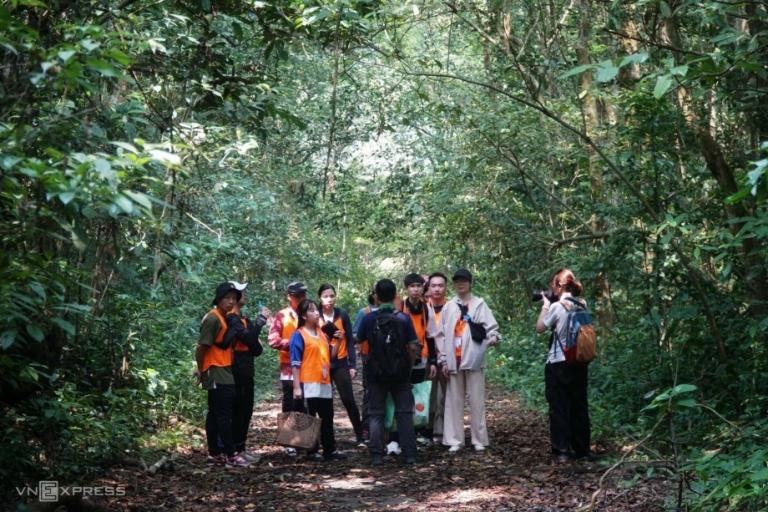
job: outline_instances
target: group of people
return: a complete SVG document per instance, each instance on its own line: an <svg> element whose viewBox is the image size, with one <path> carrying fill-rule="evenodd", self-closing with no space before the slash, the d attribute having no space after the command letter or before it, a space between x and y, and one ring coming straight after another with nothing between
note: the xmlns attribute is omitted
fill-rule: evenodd
<svg viewBox="0 0 768 512"><path fill-rule="evenodd" d="M306 284L292 281L286 288L287 306L275 314L263 307L252 321L241 311L247 301L246 286L233 281L217 286L212 308L202 320L196 355L198 380L208 392L206 427L209 462L246 467L260 458L246 450L246 438L253 409L254 359L264 351L258 339L263 326L269 326L268 345L279 352L283 412L299 411L321 418L319 445L305 455L312 460L346 459L337 449L333 423L333 388L349 416L359 447L367 446L374 466L383 464L388 435L390 452L401 453L404 465L416 463L417 433L428 447L440 442L453 455L465 446L464 422L465 398L469 402L472 449L482 453L489 445L485 405L485 358L488 348L500 343L499 325L485 301L472 292L473 276L467 269L458 269L452 276L455 297L447 299L448 276L438 271L428 276L412 272L403 278L404 299L399 296L396 284L391 279L379 279L368 299L368 305L358 311L353 325L346 311L336 307L336 290L332 284L320 285L316 300L309 298ZM557 462L589 454L589 419L586 407L586 369L574 371L564 367L561 349L556 341L563 333L567 305L544 299L536 330L553 330L545 374L553 454ZM427 424L415 429L413 385L431 381L431 394ZM570 271L554 276L551 288L561 297L580 295L581 286ZM363 399L359 409L351 386L358 373L358 359L361 364ZM388 395L394 406L394 428L385 428L385 412ZM286 448L287 455L298 455L294 448Z"/></svg>

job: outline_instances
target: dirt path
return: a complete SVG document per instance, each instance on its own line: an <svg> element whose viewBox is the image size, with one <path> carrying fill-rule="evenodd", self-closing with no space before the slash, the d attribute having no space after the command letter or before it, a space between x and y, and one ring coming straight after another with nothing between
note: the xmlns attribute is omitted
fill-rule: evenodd
<svg viewBox="0 0 768 512"><path fill-rule="evenodd" d="M606 467L605 463L583 463L555 467L550 464L546 419L524 409L510 393L491 387L488 398L488 423L492 446L482 455L466 449L456 455L449 455L444 447L420 448L417 465L406 467L395 460L388 460L384 467L372 469L366 449L355 447L353 431L340 403L336 404L336 435L339 449L349 456L347 461L311 462L287 456L280 447L274 445L277 400L262 404L254 414L248 449L262 455L261 462L248 468L226 468L206 465L203 450L182 452L155 475L134 469L115 469L99 481L105 485L125 485L126 495L106 502L108 510L260 511L265 510L414 510L418 511L481 510L566 511L587 503ZM619 485L619 475L611 475L596 510L625 511L659 510L664 507L661 491L670 491L663 481L644 480L629 489ZM626 481L632 477L625 472L621 478Z"/></svg>

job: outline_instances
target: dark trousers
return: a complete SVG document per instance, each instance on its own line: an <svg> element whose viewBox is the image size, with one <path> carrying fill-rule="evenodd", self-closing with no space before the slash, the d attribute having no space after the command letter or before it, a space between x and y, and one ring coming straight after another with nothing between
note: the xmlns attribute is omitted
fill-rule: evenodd
<svg viewBox="0 0 768 512"><path fill-rule="evenodd" d="M362 381L363 387L362 406L361 417L362 429L365 431L369 431L370 424L369 419L369 387L367 363L363 361L362 368Z"/></svg>
<svg viewBox="0 0 768 512"><path fill-rule="evenodd" d="M588 370L586 366L569 365L565 362L545 364L545 392L549 407L550 433L552 453L558 455L562 454L580 457L588 455L590 451L590 424L587 394Z"/></svg>
<svg viewBox="0 0 768 512"><path fill-rule="evenodd" d="M244 451L246 447L246 441L254 406L254 362L252 357L249 352L235 352L233 362L233 371L235 383L235 394L232 419L232 435L234 447L236 452Z"/></svg>
<svg viewBox="0 0 768 512"><path fill-rule="evenodd" d="M333 401L329 398L307 398L307 413L312 416L318 416L321 420L321 431L320 439L323 449L324 456L328 456L336 450L333 422L334 413L333 408Z"/></svg>
<svg viewBox="0 0 768 512"><path fill-rule="evenodd" d="M281 380L283 398L282 396L282 412L286 412L297 411L302 412L305 410L303 400L295 400L293 394L293 380Z"/></svg>
<svg viewBox="0 0 768 512"><path fill-rule="evenodd" d="M223 453L228 456L234 455L235 451L232 436L232 421L233 407L235 396L235 386L217 384L215 389L208 390L208 410L206 418L206 434L209 454L213 456Z"/></svg>
<svg viewBox="0 0 768 512"><path fill-rule="evenodd" d="M384 424L385 402L387 394L391 394L394 402L395 412L395 419L398 425L399 441L405 457L416 457L416 438L413 423L414 400L410 382L406 381L394 383L382 383L370 381L369 386L370 401L369 405L370 421L370 452L372 456L381 456L384 452Z"/></svg>
<svg viewBox="0 0 768 512"><path fill-rule="evenodd" d="M359 410L356 403L353 391L352 382L348 367L339 367L331 370L331 377L342 403L346 410L354 431L358 439L362 438L362 432L363 428Z"/></svg>

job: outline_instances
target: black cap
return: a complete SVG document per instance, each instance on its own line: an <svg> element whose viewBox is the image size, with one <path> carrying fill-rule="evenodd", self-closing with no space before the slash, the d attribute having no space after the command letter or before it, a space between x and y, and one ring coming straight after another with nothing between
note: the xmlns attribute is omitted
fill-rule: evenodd
<svg viewBox="0 0 768 512"><path fill-rule="evenodd" d="M454 282L458 280L465 280L471 282L472 282L472 274L466 269L458 269L454 274L452 279Z"/></svg>
<svg viewBox="0 0 768 512"><path fill-rule="evenodd" d="M425 282L424 277L419 274L415 273L411 273L406 275L404 279L404 286L407 287L412 284L416 284L423 285Z"/></svg>
<svg viewBox="0 0 768 512"><path fill-rule="evenodd" d="M216 289L215 297L212 303L213 306L216 306L220 300L230 292L235 292L238 301L242 298L242 293L236 287L232 282L226 282L218 285Z"/></svg>
<svg viewBox="0 0 768 512"><path fill-rule="evenodd" d="M298 295L307 293L307 287L304 283L300 282L290 282L286 287L286 292L291 295Z"/></svg>

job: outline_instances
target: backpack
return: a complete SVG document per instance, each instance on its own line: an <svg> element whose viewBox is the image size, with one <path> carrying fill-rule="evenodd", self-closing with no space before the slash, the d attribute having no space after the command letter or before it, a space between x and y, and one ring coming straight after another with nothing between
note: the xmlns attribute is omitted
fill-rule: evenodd
<svg viewBox="0 0 768 512"><path fill-rule="evenodd" d="M558 338L558 342L565 356L567 364L572 365L587 365L595 358L596 352L596 334L591 317L585 305L574 299L569 297L565 299L572 304L570 307L564 306L567 312L567 333L564 346Z"/></svg>
<svg viewBox="0 0 768 512"><path fill-rule="evenodd" d="M411 363L402 328L396 317L396 312L380 311L375 318L375 322L369 340L368 369L371 379L378 382L393 382L408 381L411 370Z"/></svg>

